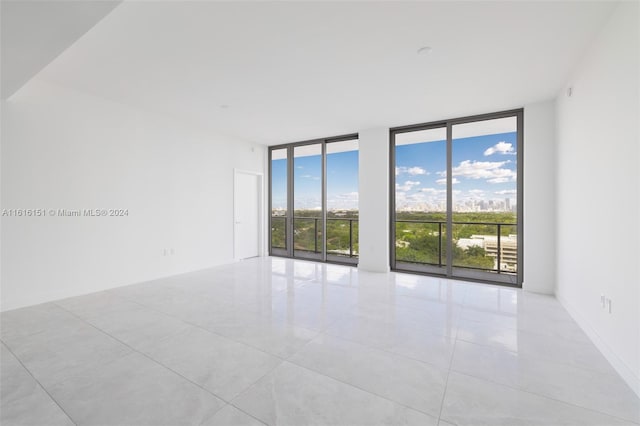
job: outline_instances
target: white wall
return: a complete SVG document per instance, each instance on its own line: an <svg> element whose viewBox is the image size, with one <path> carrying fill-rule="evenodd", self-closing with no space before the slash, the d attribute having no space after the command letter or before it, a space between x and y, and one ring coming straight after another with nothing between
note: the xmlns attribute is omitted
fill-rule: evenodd
<svg viewBox="0 0 640 426"><path fill-rule="evenodd" d="M128 209L129 217L2 217L2 311L23 306L208 267L233 261L233 168L264 172L265 148L226 137L206 135L166 117L156 116L122 105L34 80L2 106L2 208L7 209L78 209L115 208ZM163 256L164 248L174 249L175 255Z"/></svg>
<svg viewBox="0 0 640 426"><path fill-rule="evenodd" d="M556 213L555 208L556 177L555 168L556 156L555 101L548 101L524 106L524 175L523 180L524 200L523 223L524 239L523 256L524 270L523 289L531 292L553 294L555 290L556 267L555 236Z"/></svg>
<svg viewBox="0 0 640 426"><path fill-rule="evenodd" d="M625 2L618 6L568 83L574 93L568 98L565 88L558 98L557 227L557 296L627 382L640 394L640 351L639 347L640 309L640 278L639 267L640 251L639 168L639 65L638 2ZM600 294L612 299L612 314L600 306Z"/></svg>
<svg viewBox="0 0 640 426"><path fill-rule="evenodd" d="M389 272L389 148L389 128L373 128L359 131L359 256L359 269L377 272Z"/></svg>

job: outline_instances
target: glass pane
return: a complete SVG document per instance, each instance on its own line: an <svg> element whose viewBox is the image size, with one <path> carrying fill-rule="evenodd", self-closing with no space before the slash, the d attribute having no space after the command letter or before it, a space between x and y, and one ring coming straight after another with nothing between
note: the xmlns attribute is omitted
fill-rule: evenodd
<svg viewBox="0 0 640 426"><path fill-rule="evenodd" d="M328 143L326 147L327 193L327 254L347 258L357 258L358 252L358 140L353 140Z"/></svg>
<svg viewBox="0 0 640 426"><path fill-rule="evenodd" d="M287 149L279 149L277 150L272 150L271 169L271 204L272 208L271 217L271 247L273 248L286 250L286 238L287 194Z"/></svg>
<svg viewBox="0 0 640 426"><path fill-rule="evenodd" d="M446 217L440 220L412 222L406 221L396 221L396 260L402 262L425 264L429 264L441 266L446 264Z"/></svg>
<svg viewBox="0 0 640 426"><path fill-rule="evenodd" d="M517 117L509 117L461 124L452 127L452 172L453 194L453 266L514 274L517 270L517 187Z"/></svg>
<svg viewBox="0 0 640 426"><path fill-rule="evenodd" d="M294 147L294 215L293 220L294 255L301 257L321 258L323 250L323 233L322 188L322 147L320 143L311 145Z"/></svg>
<svg viewBox="0 0 640 426"><path fill-rule="evenodd" d="M395 243L396 261L432 265L440 267L446 263L446 256L443 251L446 246L445 226L446 222L447 194L445 177L447 156L446 141L446 127L429 129L397 134L395 138L395 179L396 239Z"/></svg>

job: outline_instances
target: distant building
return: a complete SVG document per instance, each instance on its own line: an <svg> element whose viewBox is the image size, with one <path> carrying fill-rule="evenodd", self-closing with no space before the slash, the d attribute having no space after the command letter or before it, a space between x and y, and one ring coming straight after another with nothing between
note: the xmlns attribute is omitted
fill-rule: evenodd
<svg viewBox="0 0 640 426"><path fill-rule="evenodd" d="M484 248L484 239L482 238L477 238L478 236L472 236L472 238L461 238L457 240L457 246L465 250L473 246L477 246L483 248Z"/></svg>
<svg viewBox="0 0 640 426"><path fill-rule="evenodd" d="M517 235L510 235L500 237L500 268L502 271L517 272ZM488 256L494 257L495 261L494 268L497 269L498 240L496 235L473 235L469 238L461 238L457 240L458 247L466 250L473 246L477 246L483 248Z"/></svg>

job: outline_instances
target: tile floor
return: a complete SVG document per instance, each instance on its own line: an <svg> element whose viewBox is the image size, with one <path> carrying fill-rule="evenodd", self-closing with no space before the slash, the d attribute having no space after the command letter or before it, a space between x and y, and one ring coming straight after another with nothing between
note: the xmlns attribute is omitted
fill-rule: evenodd
<svg viewBox="0 0 640 426"><path fill-rule="evenodd" d="M349 267L275 258L258 258L216 268L2 313L1 318L1 425L7 425L309 425L627 425L640 424L640 402L555 299L508 288L403 274L372 274Z"/></svg>

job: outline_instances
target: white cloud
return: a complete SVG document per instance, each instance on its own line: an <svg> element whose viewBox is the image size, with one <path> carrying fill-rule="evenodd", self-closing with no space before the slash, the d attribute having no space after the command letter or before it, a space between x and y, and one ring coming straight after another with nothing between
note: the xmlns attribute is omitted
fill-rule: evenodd
<svg viewBox="0 0 640 426"><path fill-rule="evenodd" d="M314 176L306 174L307 175L301 175L300 177L305 179L318 180L321 178Z"/></svg>
<svg viewBox="0 0 640 426"><path fill-rule="evenodd" d="M436 180L436 182L437 184L446 185L447 181L446 177ZM452 184L457 184L461 182L456 178L454 177L452 180Z"/></svg>
<svg viewBox="0 0 640 426"><path fill-rule="evenodd" d="M501 183L516 180L517 175L515 171L510 169L502 168L504 165L510 163L510 161L492 162L487 162L466 160L463 161L457 166L453 168L453 175L465 177L471 179L487 179L487 183ZM446 177L446 171L438 172L440 176Z"/></svg>
<svg viewBox="0 0 640 426"><path fill-rule="evenodd" d="M446 190L442 189L428 188L419 188L416 192L408 193L400 191L396 192L396 207L400 209L408 208L415 209L434 209L438 210L441 209L443 204L446 200Z"/></svg>
<svg viewBox="0 0 640 426"><path fill-rule="evenodd" d="M412 176L425 175L429 175L428 171L422 168L417 166L412 166L414 167L396 167L395 171L396 175L403 174L408 174Z"/></svg>
<svg viewBox="0 0 640 426"><path fill-rule="evenodd" d="M473 189L468 191L470 195L477 196L483 196L485 191L483 190L477 189Z"/></svg>
<svg viewBox="0 0 640 426"><path fill-rule="evenodd" d="M422 188L421 187L420 192L426 193L433 194L433 195L446 193L446 189L441 189L441 190L433 188Z"/></svg>
<svg viewBox="0 0 640 426"><path fill-rule="evenodd" d="M425 194L421 193L413 193L415 194L411 194L406 197L409 200L418 202L421 201L425 201L426 199L426 198Z"/></svg>
<svg viewBox="0 0 640 426"><path fill-rule="evenodd" d="M497 184L495 183L505 183L510 181L512 179L505 177L499 177L495 178L489 179L486 181L489 183Z"/></svg>
<svg viewBox="0 0 640 426"><path fill-rule="evenodd" d="M359 197L359 193L357 192L348 192L350 193L345 193L336 195L335 198L336 200L353 201L358 201Z"/></svg>
<svg viewBox="0 0 640 426"><path fill-rule="evenodd" d="M413 176L420 175L428 175L429 173L424 169L420 167L414 166L416 167L411 167L407 169L407 173Z"/></svg>
<svg viewBox="0 0 640 426"><path fill-rule="evenodd" d="M511 170L500 168L505 165L508 161L496 162L486 162L466 160L463 161L457 166L453 168L453 176L463 176L469 178L475 179L499 177L499 175L511 173Z"/></svg>
<svg viewBox="0 0 640 426"><path fill-rule="evenodd" d="M517 194L517 190L502 190L500 191L496 191L495 194L502 195L515 195Z"/></svg>
<svg viewBox="0 0 640 426"><path fill-rule="evenodd" d="M329 210L338 209L354 209L358 208L359 193L354 191L355 192L341 193L342 194L329 195L327 201L327 205Z"/></svg>
<svg viewBox="0 0 640 426"><path fill-rule="evenodd" d="M408 181L405 181L403 185L396 184L396 191L407 191L411 190L414 186L416 186L420 185L420 182L407 180Z"/></svg>
<svg viewBox="0 0 640 426"><path fill-rule="evenodd" d="M506 155L515 155L513 144L502 141L484 151L484 156L488 156L492 155L496 153Z"/></svg>
<svg viewBox="0 0 640 426"><path fill-rule="evenodd" d="M317 209L317 206L321 205L321 200L317 197L297 197L296 200L296 209L313 210Z"/></svg>

